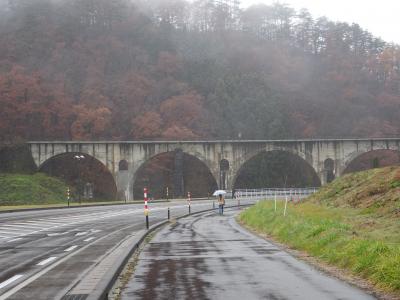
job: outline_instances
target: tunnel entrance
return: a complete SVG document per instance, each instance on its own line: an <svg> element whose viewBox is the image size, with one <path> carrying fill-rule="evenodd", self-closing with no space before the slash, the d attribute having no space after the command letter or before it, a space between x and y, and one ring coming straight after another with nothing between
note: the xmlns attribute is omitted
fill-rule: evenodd
<svg viewBox="0 0 400 300"><path fill-rule="evenodd" d="M66 153L52 157L48 160L39 168L39 172L47 173L47 175L57 177L63 180L74 189L72 192L75 200L90 200L94 201L103 200L115 200L116 198L117 190L115 182L113 177L109 170L99 161L93 157L82 153Z"/></svg>
<svg viewBox="0 0 400 300"><path fill-rule="evenodd" d="M162 153L152 158L143 165L137 172L135 181L133 187L134 199L143 199L143 188L148 187L150 198L161 199L168 199L186 197L189 191L194 198L202 197L206 197L214 192L217 188L217 182L206 165L202 161L195 157L179 150L172 152Z"/></svg>
<svg viewBox="0 0 400 300"><path fill-rule="evenodd" d="M370 151L360 155L351 161L346 168L342 174L347 174L349 173L362 171L375 168L385 167L389 166L400 165L400 152L395 150L382 149L384 150L376 150Z"/></svg>
<svg viewBox="0 0 400 300"><path fill-rule="evenodd" d="M245 163L239 171L234 184L234 189L247 189L270 188L294 188L315 187L319 187L321 184L320 180L313 168L304 160L298 156L284 151L261 152Z"/></svg>

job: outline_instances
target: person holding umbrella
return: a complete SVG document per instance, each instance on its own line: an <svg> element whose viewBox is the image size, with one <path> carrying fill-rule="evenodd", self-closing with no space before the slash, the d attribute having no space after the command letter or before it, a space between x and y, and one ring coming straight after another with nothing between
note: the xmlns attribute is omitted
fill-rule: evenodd
<svg viewBox="0 0 400 300"><path fill-rule="evenodd" d="M223 213L225 202L224 196L226 193L225 191L219 190L217 191L215 191L213 195L216 196L218 196L219 212L220 215L223 215Z"/></svg>
<svg viewBox="0 0 400 300"><path fill-rule="evenodd" d="M220 194L219 197L218 201L219 205L219 214L222 215L223 215L224 210L225 200L222 194Z"/></svg>

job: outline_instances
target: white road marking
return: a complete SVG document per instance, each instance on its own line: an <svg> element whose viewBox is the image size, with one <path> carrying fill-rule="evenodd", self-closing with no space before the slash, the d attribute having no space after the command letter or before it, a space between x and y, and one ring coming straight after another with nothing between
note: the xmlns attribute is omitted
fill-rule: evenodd
<svg viewBox="0 0 400 300"><path fill-rule="evenodd" d="M85 235L89 232L78 232L78 234L77 232L75 236L80 236Z"/></svg>
<svg viewBox="0 0 400 300"><path fill-rule="evenodd" d="M50 237L57 236L62 236L67 234L71 232L70 231L66 231L66 232L49 233L46 235Z"/></svg>
<svg viewBox="0 0 400 300"><path fill-rule="evenodd" d="M62 222L57 222L41 221L26 221L24 222L29 223L33 225L39 225L41 226L46 225L44 226L49 225L55 225L64 223Z"/></svg>
<svg viewBox="0 0 400 300"><path fill-rule="evenodd" d="M29 277L18 284L14 287L4 293L4 294L0 295L0 300L5 300L7 299L14 294L34 281L48 272L69 259L73 256L85 250L92 245L88 244L74 252L67 254L62 258L50 265L46 267L45 267L37 273L30 277ZM120 232L129 228L134 228L132 227L134 226L131 225L124 227L113 232L105 235L105 236L99 238L99 241L105 239L111 235Z"/></svg>
<svg viewBox="0 0 400 300"><path fill-rule="evenodd" d="M60 227L70 226L76 224L97 220L138 213L142 212L142 209L130 209L128 210L118 210L106 212L98 212L89 214L79 215L69 215L61 217L55 217L43 219L38 219L29 221L25 221L17 223L10 223L10 225L23 225L32 226L31 231L26 230L22 228L14 232L15 229L8 227L4 229L0 229L0 238L8 239L13 238L23 237L45 231L54 230ZM153 210L162 210L167 208L156 208ZM79 236L84 234L82 233L77 235ZM98 230L93 232L99 232Z"/></svg>
<svg viewBox="0 0 400 300"><path fill-rule="evenodd" d="M43 227L43 224L35 223L37 222L31 223L27 223L32 221L25 221L27 222L19 223L12 223L12 225L20 225L30 227Z"/></svg>
<svg viewBox="0 0 400 300"><path fill-rule="evenodd" d="M29 231L27 232L32 231L32 228L26 228L28 227L22 228L16 228L11 225L2 225L0 228L0 230L11 231L11 232L16 231L18 232Z"/></svg>
<svg viewBox="0 0 400 300"><path fill-rule="evenodd" d="M4 288L5 287L15 281L24 276L20 274L21 275L16 275L7 280L2 283L0 283L0 289Z"/></svg>
<svg viewBox="0 0 400 300"><path fill-rule="evenodd" d="M17 229L21 229L25 228L32 229L32 227L36 227L38 226L33 226L29 224L18 224L12 223L14 224L9 224L1 225L1 227L13 227Z"/></svg>
<svg viewBox="0 0 400 300"><path fill-rule="evenodd" d="M42 266L47 264L56 259L58 258L56 257L51 257L49 258L44 260L37 264L38 266Z"/></svg>
<svg viewBox="0 0 400 300"><path fill-rule="evenodd" d="M69 252L77 248L79 246L76 245L74 246L72 246L67 249L64 250L64 252Z"/></svg>
<svg viewBox="0 0 400 300"><path fill-rule="evenodd" d="M0 234L11 235L11 236L16 233L14 232L12 232L0 230Z"/></svg>
<svg viewBox="0 0 400 300"><path fill-rule="evenodd" d="M22 238L18 238L14 239L7 241L7 243L9 243L17 241L22 240Z"/></svg>
<svg viewBox="0 0 400 300"><path fill-rule="evenodd" d="M86 239L85 238L84 242L88 242L94 239L95 239L95 237L91 237Z"/></svg>

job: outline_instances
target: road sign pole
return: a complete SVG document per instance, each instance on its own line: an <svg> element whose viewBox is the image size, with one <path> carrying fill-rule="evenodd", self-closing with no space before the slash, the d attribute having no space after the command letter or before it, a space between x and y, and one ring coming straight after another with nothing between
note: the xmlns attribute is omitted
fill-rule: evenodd
<svg viewBox="0 0 400 300"><path fill-rule="evenodd" d="M284 216L286 216L287 206L288 201L288 197L286 194L286 198L284 212Z"/></svg>
<svg viewBox="0 0 400 300"><path fill-rule="evenodd" d="M191 214L191 194L192 193L188 192L188 206L189 214Z"/></svg>
<svg viewBox="0 0 400 300"><path fill-rule="evenodd" d="M67 197L68 207L70 207L70 189L68 186L67 191Z"/></svg>
<svg viewBox="0 0 400 300"><path fill-rule="evenodd" d="M146 228L149 229L149 217L148 200L148 189L146 188L144 188L144 210L146 221Z"/></svg>

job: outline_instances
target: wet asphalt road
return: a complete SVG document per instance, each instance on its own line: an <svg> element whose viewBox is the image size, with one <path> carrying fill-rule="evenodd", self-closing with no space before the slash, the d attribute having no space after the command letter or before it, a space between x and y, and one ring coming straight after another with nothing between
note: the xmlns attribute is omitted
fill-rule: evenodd
<svg viewBox="0 0 400 300"><path fill-rule="evenodd" d="M7 299L36 299L59 299L69 291L81 278L90 267L97 263L104 254L130 235L145 228L143 205L124 205L120 206L114 206L62 209L0 214L0 300ZM150 224L167 219L167 207L171 207L171 217L186 214L188 210L186 201L179 201L170 203L156 203L150 204ZM212 201L192 201L192 212L212 208Z"/></svg>
<svg viewBox="0 0 400 300"><path fill-rule="evenodd" d="M126 288L123 290L122 299L144 299L148 300L161 299L268 299L305 299L309 300L338 299L343 300L376 299L366 293L339 280L323 274L307 264L296 259L276 246L262 239L251 234L237 224L234 219L237 210L227 210L223 217L215 213L181 219L175 224L164 227L143 250L134 274Z"/></svg>

